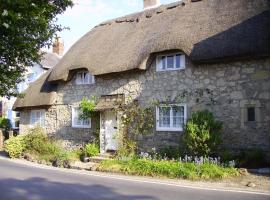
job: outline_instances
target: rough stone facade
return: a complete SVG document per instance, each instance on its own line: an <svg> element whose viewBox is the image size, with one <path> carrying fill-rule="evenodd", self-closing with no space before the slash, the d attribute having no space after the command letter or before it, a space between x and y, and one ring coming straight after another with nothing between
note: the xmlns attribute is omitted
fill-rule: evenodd
<svg viewBox="0 0 270 200"><path fill-rule="evenodd" d="M186 66L185 70L157 72L155 62L145 71L133 71L115 74L104 75L95 77L95 85L76 85L74 78L71 81L58 84L58 98L55 104L46 110L46 128L48 133L62 139L71 145L77 144L83 141L89 140L92 136L92 132L99 128L99 114L92 119L92 129L76 129L71 127L71 107L79 104L83 97L97 96L113 94L124 94L126 98L137 99L142 106L147 104L150 100L157 100L161 102L176 103L182 102L187 104L188 117L192 111L206 108L212 111L217 119L224 123L222 145L231 149L242 149L252 147L258 147L266 150L269 155L270 143L270 59L261 59L255 60L230 62L219 64L211 64L195 65L186 57ZM152 134L145 136L139 136L140 145L148 150L153 147L159 148L171 145L177 145L181 143L182 132L160 132L153 130ZM209 89L212 94L204 94L198 101L196 95L186 97L179 100L179 95L186 91L193 93L201 89L204 90ZM23 110L21 116L20 132L24 132L28 128L29 120L29 110ZM249 106L254 106L256 113L256 122L247 122L246 111Z"/></svg>

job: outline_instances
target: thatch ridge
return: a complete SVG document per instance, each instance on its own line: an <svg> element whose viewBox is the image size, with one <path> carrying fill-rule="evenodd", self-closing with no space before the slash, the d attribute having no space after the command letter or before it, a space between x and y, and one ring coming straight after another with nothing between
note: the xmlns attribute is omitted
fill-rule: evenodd
<svg viewBox="0 0 270 200"><path fill-rule="evenodd" d="M190 2L190 0L183 1L158 7L104 22L94 28L75 43L53 70L48 81L68 80L69 71L80 68L86 68L94 75L98 75L110 73L126 71L134 69L146 69L146 62L151 53L172 49L178 49L183 51L193 62L208 61L230 57L235 57L244 55L250 57L264 55L270 56L270 52L268 44L270 40L269 20L269 18L260 18L264 21L254 20L257 23L252 23L254 30L251 29L250 34L245 34L240 45L237 39L242 38L244 27L237 32L233 32L224 35L223 40L219 40L219 44L215 44L209 45L210 38L223 33L232 28L239 26L246 21L254 18L264 12L269 12L269 0L204 0L196 2ZM253 43L257 26L259 30L266 29L259 35L263 35L266 40ZM238 44L232 46L234 54L228 55L227 51L222 51L222 49L231 49L227 44ZM206 40L209 41L205 47L201 43ZM219 48L218 51L206 48ZM200 48L194 49L199 44L201 44ZM259 51L255 51L259 49L264 52ZM234 34L232 38L230 34Z"/></svg>

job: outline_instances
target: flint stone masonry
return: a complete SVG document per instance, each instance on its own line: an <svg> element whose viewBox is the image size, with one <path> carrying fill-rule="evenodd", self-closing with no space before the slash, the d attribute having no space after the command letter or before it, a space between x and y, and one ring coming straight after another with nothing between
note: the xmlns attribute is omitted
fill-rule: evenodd
<svg viewBox="0 0 270 200"><path fill-rule="evenodd" d="M270 59L264 59L245 61L231 62L220 64L211 64L195 65L186 57L186 69L182 70L159 72L156 71L155 62L145 71L135 71L97 76L95 77L96 83L93 85L76 85L74 78L71 81L58 84L58 98L54 105L47 109L46 116L46 128L47 132L64 141L67 146L71 147L75 145L80 145L93 137L93 132L99 128L99 112L92 120L92 129L76 129L71 127L71 110L72 106L76 106L85 97L118 94L124 94L126 99L137 99L141 106L145 106L152 100L157 100L161 102L178 103L182 102L187 104L188 117L194 111L202 109L208 109L213 112L216 118L223 122L224 126L222 136L222 146L234 150L257 147L264 149L270 157L270 89ZM160 132L153 130L153 132L146 136L138 136L139 145L141 149L150 150L152 147L161 148L165 146L175 146L181 144L182 132ZM245 109L249 102L256 101L256 114L259 120L253 123L245 121ZM199 89L208 89L212 92L212 96L204 94L197 102L197 97L193 96L189 96L183 99L179 99L179 95L185 90L194 92ZM24 110L22 113L20 129L23 133L29 127L29 110ZM214 98L214 103L209 99Z"/></svg>

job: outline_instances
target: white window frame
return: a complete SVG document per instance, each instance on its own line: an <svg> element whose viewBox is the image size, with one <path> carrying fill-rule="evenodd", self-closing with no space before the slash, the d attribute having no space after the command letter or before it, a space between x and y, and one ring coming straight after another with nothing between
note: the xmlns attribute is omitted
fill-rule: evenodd
<svg viewBox="0 0 270 200"><path fill-rule="evenodd" d="M159 111L161 107L168 107L172 108L172 106L175 106L184 107L184 124L186 124L187 118L187 105L185 104L162 104L158 106L156 106L156 131L183 131L184 127L173 127L173 112L171 108L170 111L170 127L160 127L159 124Z"/></svg>
<svg viewBox="0 0 270 200"><path fill-rule="evenodd" d="M37 125L41 127L45 127L45 111L44 109L39 109L41 110L31 110L30 115L30 125L33 127ZM33 116L34 114L38 113L39 111L39 117L40 115L39 119L38 121L34 123ZM42 114L43 116L42 118L41 116ZM44 120L44 121L40 121L43 120Z"/></svg>
<svg viewBox="0 0 270 200"><path fill-rule="evenodd" d="M75 81L77 85L90 85L95 83L95 77L92 75L87 71L79 71L81 72L77 72L76 75L76 79ZM87 77L87 79L81 79L80 77ZM90 78L91 76L91 80ZM83 76L82 75L83 73Z"/></svg>
<svg viewBox="0 0 270 200"><path fill-rule="evenodd" d="M72 128L91 128L91 118L89 118L89 125L80 125L76 124L75 120L76 116L76 109L79 109L79 107L72 107ZM79 116L76 117L79 118Z"/></svg>
<svg viewBox="0 0 270 200"><path fill-rule="evenodd" d="M157 56L156 59L156 70L159 71L170 71L181 70L185 69L185 54L181 53L182 52L178 52L176 53L162 54ZM171 57L169 56L174 56L174 67L172 68L167 68L167 57ZM180 66L178 69L176 66L176 55L180 55ZM166 65L164 70L162 67L162 57L166 56L164 57L166 57Z"/></svg>

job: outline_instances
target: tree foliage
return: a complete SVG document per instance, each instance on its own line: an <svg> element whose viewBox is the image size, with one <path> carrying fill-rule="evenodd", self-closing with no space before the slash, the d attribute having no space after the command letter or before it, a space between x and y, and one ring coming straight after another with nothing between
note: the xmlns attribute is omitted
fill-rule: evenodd
<svg viewBox="0 0 270 200"><path fill-rule="evenodd" d="M73 5L71 0L0 0L0 96L17 96L16 84L23 80L23 74L26 70L25 66L31 66L35 63L39 63L42 56L41 51L40 53L41 48L49 46L52 44L52 40L56 35L56 33L61 31L65 28L56 23L57 19L57 15L63 13L68 7Z"/></svg>

